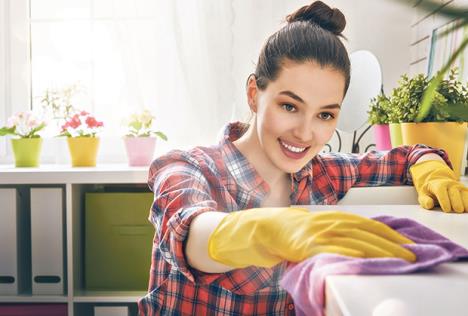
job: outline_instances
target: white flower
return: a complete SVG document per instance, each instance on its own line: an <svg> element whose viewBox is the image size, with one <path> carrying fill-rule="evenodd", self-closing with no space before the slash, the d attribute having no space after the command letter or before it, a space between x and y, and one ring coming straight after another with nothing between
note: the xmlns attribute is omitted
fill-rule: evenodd
<svg viewBox="0 0 468 316"><path fill-rule="evenodd" d="M9 118L7 122L7 127L10 128L16 126L18 124L18 120L17 116L13 116Z"/></svg>
<svg viewBox="0 0 468 316"><path fill-rule="evenodd" d="M141 114L139 120L140 118L141 123L145 126L149 126L154 118L154 117L149 110L145 109Z"/></svg>
<svg viewBox="0 0 468 316"><path fill-rule="evenodd" d="M25 112L20 112L13 116L8 119L7 123L7 127L10 128L15 127L14 134L20 137L28 137L37 136L36 134L39 130L33 131L43 125L45 126L45 121L39 120L32 112L29 111Z"/></svg>

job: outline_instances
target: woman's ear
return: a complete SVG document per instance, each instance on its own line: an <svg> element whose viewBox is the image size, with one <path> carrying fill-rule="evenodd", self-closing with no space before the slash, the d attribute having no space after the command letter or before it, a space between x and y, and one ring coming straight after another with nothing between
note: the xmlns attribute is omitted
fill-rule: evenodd
<svg viewBox="0 0 468 316"><path fill-rule="evenodd" d="M257 86L255 74L250 74L247 80L246 89L246 90L249 107L253 113L257 113L257 96L258 88Z"/></svg>

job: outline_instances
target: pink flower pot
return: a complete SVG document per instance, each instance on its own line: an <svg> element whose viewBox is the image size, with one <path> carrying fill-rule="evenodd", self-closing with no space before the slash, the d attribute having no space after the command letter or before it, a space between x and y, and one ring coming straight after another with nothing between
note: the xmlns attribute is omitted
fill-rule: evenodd
<svg viewBox="0 0 468 316"><path fill-rule="evenodd" d="M125 137L124 140L125 145L128 159L129 166L146 166L150 165L153 159L156 142L156 138L152 137Z"/></svg>
<svg viewBox="0 0 468 316"><path fill-rule="evenodd" d="M379 150L390 150L392 147L390 137L389 127L388 124L376 124L378 125L373 125L374 136L376 144L376 149Z"/></svg>

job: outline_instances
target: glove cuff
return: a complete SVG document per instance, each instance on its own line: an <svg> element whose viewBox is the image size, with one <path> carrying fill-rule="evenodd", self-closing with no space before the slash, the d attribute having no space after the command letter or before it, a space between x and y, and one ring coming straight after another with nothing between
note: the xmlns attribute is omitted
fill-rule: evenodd
<svg viewBox="0 0 468 316"><path fill-rule="evenodd" d="M410 171L413 181L414 185L418 190L427 180L431 179L444 178L449 178L457 181L457 178L454 172L444 161L436 160L429 160L417 163L410 167Z"/></svg>

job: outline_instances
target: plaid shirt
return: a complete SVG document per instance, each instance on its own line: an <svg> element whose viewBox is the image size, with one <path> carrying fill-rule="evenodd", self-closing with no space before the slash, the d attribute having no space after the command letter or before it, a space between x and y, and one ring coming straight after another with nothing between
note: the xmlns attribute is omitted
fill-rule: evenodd
<svg viewBox="0 0 468 316"><path fill-rule="evenodd" d="M259 207L268 192L268 185L257 173L254 168L232 143L245 132L247 125L240 123L231 123L226 128L223 139L218 145L210 147L197 147L188 151L172 151L154 161L150 167L148 183L155 196L149 218L156 228L154 240L148 294L139 301L139 315L294 315L294 305L291 297L278 284L287 263L282 263L272 268L249 267L222 273L204 273L189 266L184 255L184 246L191 221L202 212L217 211L229 212ZM405 146L382 152L373 151L362 155L337 153L318 154L300 171L291 175L291 205L336 204L352 186L370 186L411 184L409 169L423 154L436 153L448 161L445 152L421 145Z"/></svg>

